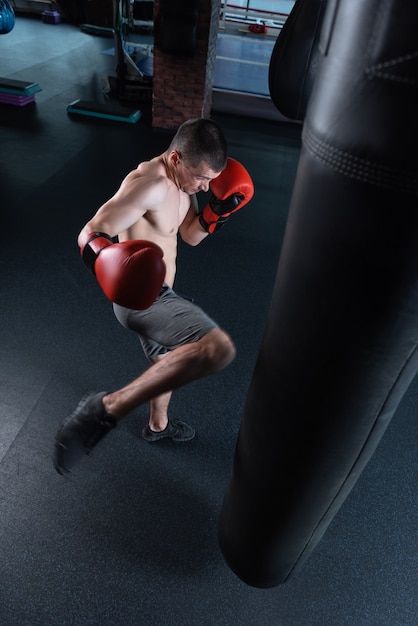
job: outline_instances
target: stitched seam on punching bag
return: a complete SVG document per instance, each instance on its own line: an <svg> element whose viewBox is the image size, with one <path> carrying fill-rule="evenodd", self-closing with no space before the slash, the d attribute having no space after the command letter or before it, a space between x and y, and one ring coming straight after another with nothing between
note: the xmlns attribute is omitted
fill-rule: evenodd
<svg viewBox="0 0 418 626"><path fill-rule="evenodd" d="M418 52L414 52L391 60L373 65L365 70L366 76L371 79L375 77L382 78L386 80L397 82L413 86L417 86L418 82L414 76L407 76L397 75L394 70L406 65L410 62L418 58Z"/></svg>
<svg viewBox="0 0 418 626"><path fill-rule="evenodd" d="M362 182L371 184L375 186L410 194L418 195L418 176L416 172L410 171L398 170L354 155L344 151L324 141L313 135L305 125L302 136L304 147L309 151L317 158L328 165L334 170L342 175L356 180Z"/></svg>

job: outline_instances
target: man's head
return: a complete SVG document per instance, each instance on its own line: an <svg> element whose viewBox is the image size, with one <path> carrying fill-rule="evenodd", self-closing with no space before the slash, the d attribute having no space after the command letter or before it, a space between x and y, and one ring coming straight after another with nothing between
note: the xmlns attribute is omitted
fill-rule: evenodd
<svg viewBox="0 0 418 626"><path fill-rule="evenodd" d="M225 138L221 129L215 122L204 118L197 118L186 121L180 126L167 151L168 155L168 161L175 171L176 178L181 189L190 194L208 190L210 181L217 177L226 166L227 158L227 146Z"/></svg>
<svg viewBox="0 0 418 626"><path fill-rule="evenodd" d="M203 118L196 118L184 122L179 128L170 145L169 150L176 150L184 161L187 166L198 167L203 160L214 172L221 172L226 165L227 155L227 146L225 137L221 129L214 121Z"/></svg>

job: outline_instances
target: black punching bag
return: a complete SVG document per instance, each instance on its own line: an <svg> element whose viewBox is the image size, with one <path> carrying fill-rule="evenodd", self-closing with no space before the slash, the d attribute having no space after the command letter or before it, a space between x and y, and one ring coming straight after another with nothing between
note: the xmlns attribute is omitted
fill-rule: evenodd
<svg viewBox="0 0 418 626"><path fill-rule="evenodd" d="M327 0L296 0L294 5L286 21L275 42L269 66L269 89L272 102L283 115L293 120L302 121L304 120L315 77L320 56L318 46L324 12Z"/></svg>
<svg viewBox="0 0 418 626"><path fill-rule="evenodd" d="M194 55L197 50L198 36L199 0L161 0L160 7L160 12L157 19L157 26L155 34L156 44L162 52L173 55L188 56Z"/></svg>
<svg viewBox="0 0 418 626"><path fill-rule="evenodd" d="M320 60L302 132L302 147L268 320L248 394L238 438L231 476L227 487L219 521L219 543L225 559L235 574L248 585L265 588L281 585L308 558L352 488L373 453L418 368L418 15L416 0L328 0L319 42Z"/></svg>

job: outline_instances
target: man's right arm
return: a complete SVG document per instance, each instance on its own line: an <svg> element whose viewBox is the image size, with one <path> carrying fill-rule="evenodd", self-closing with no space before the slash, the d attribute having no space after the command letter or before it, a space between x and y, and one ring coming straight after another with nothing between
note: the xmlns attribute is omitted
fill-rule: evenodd
<svg viewBox="0 0 418 626"><path fill-rule="evenodd" d="M147 179L138 176L135 171L127 176L114 196L102 205L96 213L85 225L78 236L78 244L81 249L93 232L104 232L112 238L136 223L148 210L153 210L163 199L166 190L166 186L163 180Z"/></svg>
<svg viewBox="0 0 418 626"><path fill-rule="evenodd" d="M152 209L161 201L160 195L164 193L164 186L153 181L138 185L134 177L127 177L116 194L98 210L94 217L84 226L77 238L82 258L85 264L95 275L104 293L110 300L128 308L141 310L149 307L159 293L166 271L161 248L151 241L127 241L115 244L111 239L133 225L146 211L140 207L146 206Z"/></svg>

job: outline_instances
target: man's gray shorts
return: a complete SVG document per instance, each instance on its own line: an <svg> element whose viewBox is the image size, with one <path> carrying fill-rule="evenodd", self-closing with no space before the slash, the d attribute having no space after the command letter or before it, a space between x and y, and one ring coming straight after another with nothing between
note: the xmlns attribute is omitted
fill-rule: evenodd
<svg viewBox="0 0 418 626"><path fill-rule="evenodd" d="M137 334L141 342L145 353L149 360L173 350L178 347L199 340L211 330L218 327L215 321L210 318L204 311L192 302L177 294L168 286L164 285L159 295L151 307L143 311L127 309L116 304L113 305L115 315L121 325Z"/></svg>

